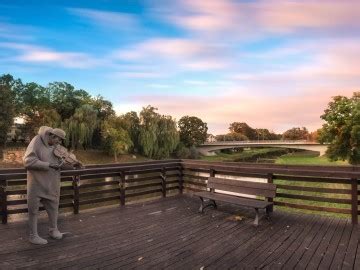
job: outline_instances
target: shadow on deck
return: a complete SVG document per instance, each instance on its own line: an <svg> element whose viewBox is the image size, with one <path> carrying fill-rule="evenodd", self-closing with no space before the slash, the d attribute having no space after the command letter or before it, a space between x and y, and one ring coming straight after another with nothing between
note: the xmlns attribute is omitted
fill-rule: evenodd
<svg viewBox="0 0 360 270"><path fill-rule="evenodd" d="M254 213L240 208L220 204L217 210L208 209L203 215L197 213L199 200L187 195L181 195L143 204L139 204L85 211L78 215L62 216L59 221L60 230L72 232L60 241L49 240L49 244L44 246L33 246L26 241L26 223L22 221L0 226L0 269L15 269L19 268L50 269L68 268L79 269L114 269L147 268L160 269L164 268L175 269L250 269L254 268L313 269L360 269L360 256L358 227L351 224L351 220L324 217L312 215L284 213L278 210L274 212L272 222L263 219L257 229L252 225ZM40 232L44 237L46 230L46 219L40 221Z"/></svg>

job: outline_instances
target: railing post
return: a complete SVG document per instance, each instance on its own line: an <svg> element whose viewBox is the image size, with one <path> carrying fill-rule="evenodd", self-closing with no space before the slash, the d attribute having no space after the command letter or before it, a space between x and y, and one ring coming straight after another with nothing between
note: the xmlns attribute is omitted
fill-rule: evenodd
<svg viewBox="0 0 360 270"><path fill-rule="evenodd" d="M126 185L126 177L125 172L121 172L123 171L119 172L120 177L119 181L120 193L120 205L123 206L125 205L125 198L126 194L125 190L126 186L125 183Z"/></svg>
<svg viewBox="0 0 360 270"><path fill-rule="evenodd" d="M166 168L164 167L163 166L162 171L160 177L161 177L162 185L162 197L165 198L166 196Z"/></svg>
<svg viewBox="0 0 360 270"><path fill-rule="evenodd" d="M180 171L179 178L179 193L182 194L183 194L183 185L184 181L183 178L184 174L183 173L183 169L181 165L179 171Z"/></svg>
<svg viewBox="0 0 360 270"><path fill-rule="evenodd" d="M6 186L7 184L6 180L0 180L0 201L2 217L2 224L7 224L8 213L7 210L7 201Z"/></svg>
<svg viewBox="0 0 360 270"><path fill-rule="evenodd" d="M273 183L273 175L272 173L268 173L267 182L269 183ZM267 198L268 203L269 202L272 202L273 203L273 198ZM271 212L273 212L273 205L269 208L270 213Z"/></svg>
<svg viewBox="0 0 360 270"><path fill-rule="evenodd" d="M210 177L215 177L215 173L216 173L214 169L210 169ZM210 192L214 192L215 190L212 188L210 188Z"/></svg>
<svg viewBox="0 0 360 270"><path fill-rule="evenodd" d="M352 205L351 203L351 208L352 224L357 225L358 223L358 188L357 179L353 179L355 178L351 179L351 199Z"/></svg>
<svg viewBox="0 0 360 270"><path fill-rule="evenodd" d="M73 190L73 212L74 214L78 214L79 212L79 204L80 191L79 193L80 185L80 175L77 175L73 176L73 182L72 180Z"/></svg>

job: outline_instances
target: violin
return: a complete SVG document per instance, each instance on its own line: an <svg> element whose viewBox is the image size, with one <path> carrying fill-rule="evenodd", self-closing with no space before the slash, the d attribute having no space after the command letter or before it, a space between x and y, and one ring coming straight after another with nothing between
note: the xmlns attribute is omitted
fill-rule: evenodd
<svg viewBox="0 0 360 270"><path fill-rule="evenodd" d="M54 155L60 159L62 163L58 164L61 166L65 164L70 165L74 167L83 168L83 164L79 161L77 159L75 155L67 150L67 148L59 144L55 146L53 150Z"/></svg>

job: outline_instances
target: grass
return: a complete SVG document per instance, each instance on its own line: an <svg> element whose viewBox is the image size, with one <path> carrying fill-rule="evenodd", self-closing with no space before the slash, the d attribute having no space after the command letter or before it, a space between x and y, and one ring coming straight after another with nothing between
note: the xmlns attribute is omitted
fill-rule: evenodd
<svg viewBox="0 0 360 270"><path fill-rule="evenodd" d="M312 165L341 166L348 165L350 164L346 161L331 161L325 156L318 156L317 152L307 151L303 151L299 152L296 152L283 155L276 159L276 164L297 165Z"/></svg>
<svg viewBox="0 0 360 270"><path fill-rule="evenodd" d="M201 160L210 161L242 161L249 160L258 156L264 156L273 155L276 153L278 153L281 148L257 148L253 149L245 150L241 152L228 153L224 153L220 152L215 155L217 156L203 156L202 155Z"/></svg>
<svg viewBox="0 0 360 270"><path fill-rule="evenodd" d="M73 152L76 155L77 159L81 161L82 163L86 165L93 164L101 164L116 163L113 156L112 156L105 152L98 150L78 150ZM119 154L117 163L132 162L139 162L144 161L149 159L139 155L125 154L124 155L120 155Z"/></svg>

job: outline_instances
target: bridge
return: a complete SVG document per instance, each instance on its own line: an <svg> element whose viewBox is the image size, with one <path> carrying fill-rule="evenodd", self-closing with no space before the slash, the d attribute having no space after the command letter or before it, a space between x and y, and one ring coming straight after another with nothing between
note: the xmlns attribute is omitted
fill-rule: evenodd
<svg viewBox="0 0 360 270"><path fill-rule="evenodd" d="M316 142L312 142L304 140L261 140L257 141L227 141L207 142L197 147L197 148L202 155L208 156L215 155L215 151L224 149L243 148L268 147L299 149L314 151L319 152L320 156L324 155L326 150L327 150L328 144L321 144Z"/></svg>

